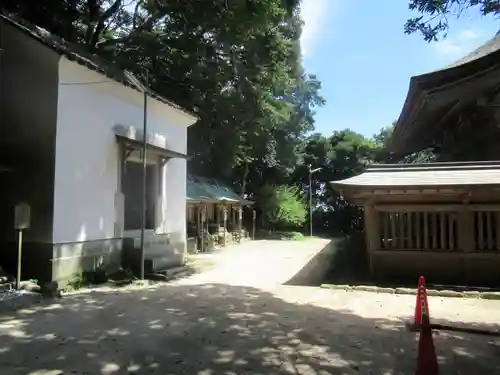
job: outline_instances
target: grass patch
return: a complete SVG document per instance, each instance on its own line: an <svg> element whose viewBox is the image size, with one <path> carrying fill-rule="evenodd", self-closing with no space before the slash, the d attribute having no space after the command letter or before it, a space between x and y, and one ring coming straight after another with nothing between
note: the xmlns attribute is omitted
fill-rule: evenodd
<svg viewBox="0 0 500 375"><path fill-rule="evenodd" d="M205 257L193 255L189 255L186 262L186 267L190 274L195 274L204 272L210 270L216 266L216 262L209 257Z"/></svg>
<svg viewBox="0 0 500 375"><path fill-rule="evenodd" d="M295 231L275 231L271 232L265 231L260 231L257 236L258 239L265 240L272 240L295 241L301 241L309 239L314 238L314 237L305 236L303 233Z"/></svg>
<svg viewBox="0 0 500 375"><path fill-rule="evenodd" d="M90 271L84 271L80 273L74 274L72 278L68 282L66 286L63 290L67 292L89 287L94 286L101 285L107 282L112 282L119 286L125 285L131 283L136 279L133 275L131 270L121 269L111 272L99 267L98 269Z"/></svg>

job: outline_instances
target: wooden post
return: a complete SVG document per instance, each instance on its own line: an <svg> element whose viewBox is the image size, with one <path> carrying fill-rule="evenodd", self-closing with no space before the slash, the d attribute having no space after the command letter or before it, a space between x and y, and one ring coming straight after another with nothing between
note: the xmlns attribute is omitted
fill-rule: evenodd
<svg viewBox="0 0 500 375"><path fill-rule="evenodd" d="M226 244L226 234L227 216L227 208L225 205L223 208L223 245L225 248Z"/></svg>
<svg viewBox="0 0 500 375"><path fill-rule="evenodd" d="M241 242L242 232L242 224L243 208L240 206L238 209L238 229L239 231L238 236L240 239Z"/></svg>
<svg viewBox="0 0 500 375"><path fill-rule="evenodd" d="M22 260L23 231L24 230L30 228L31 207L26 203L22 202L15 206L14 211L14 229L18 232L17 241L17 245L18 249L17 256L17 265L16 284L16 288L20 290L21 284Z"/></svg>
<svg viewBox="0 0 500 375"><path fill-rule="evenodd" d="M201 225L201 234L200 232L201 238L201 252L203 253L205 250L204 244L205 234L204 224L206 220L207 214L207 207L208 206L204 205L201 210L201 219L200 217Z"/></svg>
<svg viewBox="0 0 500 375"><path fill-rule="evenodd" d="M365 236L366 240L367 252L370 274L373 275L374 273L373 256L373 252L376 251L380 248L380 234L377 213L372 204L369 203L364 205Z"/></svg>
<svg viewBox="0 0 500 375"><path fill-rule="evenodd" d="M252 240L255 240L255 235L256 219L256 210L253 210L252 215Z"/></svg>
<svg viewBox="0 0 500 375"><path fill-rule="evenodd" d="M496 238L495 250L500 250L500 212L495 212L496 218L495 222Z"/></svg>

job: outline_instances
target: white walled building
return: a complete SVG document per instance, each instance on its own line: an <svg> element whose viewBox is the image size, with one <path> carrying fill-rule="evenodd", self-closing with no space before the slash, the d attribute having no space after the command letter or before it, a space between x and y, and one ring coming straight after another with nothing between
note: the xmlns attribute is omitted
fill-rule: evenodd
<svg viewBox="0 0 500 375"><path fill-rule="evenodd" d="M143 94L132 87L123 73L74 52L61 41L39 30L1 16L0 95L0 164L9 166L10 173L0 173L0 180L4 193L0 200L0 233L3 246L14 249L13 206L20 201L26 201L32 208L31 228L25 232L24 275L46 280L65 280L76 272L103 264L120 264L124 244L129 247L128 255L138 256L142 178L140 155L143 137ZM147 231L146 257L165 267L183 263L186 251L186 167L187 127L197 122L195 116L160 97L148 97L148 128L147 175L148 191L146 227ZM0 260L7 269L15 262L15 251Z"/></svg>

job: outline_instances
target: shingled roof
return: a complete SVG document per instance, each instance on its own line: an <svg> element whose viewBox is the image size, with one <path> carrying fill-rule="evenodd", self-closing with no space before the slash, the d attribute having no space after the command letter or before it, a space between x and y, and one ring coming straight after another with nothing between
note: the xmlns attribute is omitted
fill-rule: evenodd
<svg viewBox="0 0 500 375"><path fill-rule="evenodd" d="M338 181L332 181L331 183L335 188L354 187L391 188L414 187L448 187L463 186L486 185L500 185L500 161L488 162L440 163L418 164L399 164L373 165L369 167L361 174L353 177Z"/></svg>
<svg viewBox="0 0 500 375"><path fill-rule="evenodd" d="M435 133L444 122L451 120L450 114L459 110L475 102L481 96L498 88L500 84L500 36L498 32L493 38L472 52L444 68L428 73L412 77L406 99L388 146L389 151L397 155L402 156L421 150L431 145Z"/></svg>
<svg viewBox="0 0 500 375"><path fill-rule="evenodd" d="M48 47L57 53L88 68L106 76L115 81L138 91L139 90L130 80L123 70L111 64L107 63L99 57L86 51L80 46L70 43L46 30L17 17L11 14L0 13L0 22L5 22L10 25ZM170 106L183 113L196 118L197 116L189 111L159 95L150 91L150 95L161 102Z"/></svg>

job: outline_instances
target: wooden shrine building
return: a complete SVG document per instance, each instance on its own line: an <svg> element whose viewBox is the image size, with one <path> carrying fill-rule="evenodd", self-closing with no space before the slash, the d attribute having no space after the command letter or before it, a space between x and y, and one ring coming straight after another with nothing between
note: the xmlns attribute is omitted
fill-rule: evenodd
<svg viewBox="0 0 500 375"><path fill-rule="evenodd" d="M336 187L348 201L364 207L366 241L371 272L377 275L385 275L394 278L414 278L424 274L431 282L493 284L500 280L500 205L500 163L453 163L377 165L368 168L363 174L334 183Z"/></svg>
<svg viewBox="0 0 500 375"><path fill-rule="evenodd" d="M235 192L233 188L219 180L187 174L187 227L188 239L198 237L203 233L218 234L224 237L238 233L237 238L246 237L248 233L243 226L243 212L245 207L251 206L253 202L243 198ZM199 238L196 247L200 247Z"/></svg>
<svg viewBox="0 0 500 375"><path fill-rule="evenodd" d="M472 285L488 284L498 286L500 282L500 160L500 128L500 37L498 33L494 38L470 54L444 69L411 78L409 91L403 108L388 146L392 159L397 161L410 154L426 149L434 151L439 162L426 164L407 164L373 165L360 175L331 183L350 202L364 207L366 240L371 273L375 275L409 278L425 275L431 283L460 283Z"/></svg>

